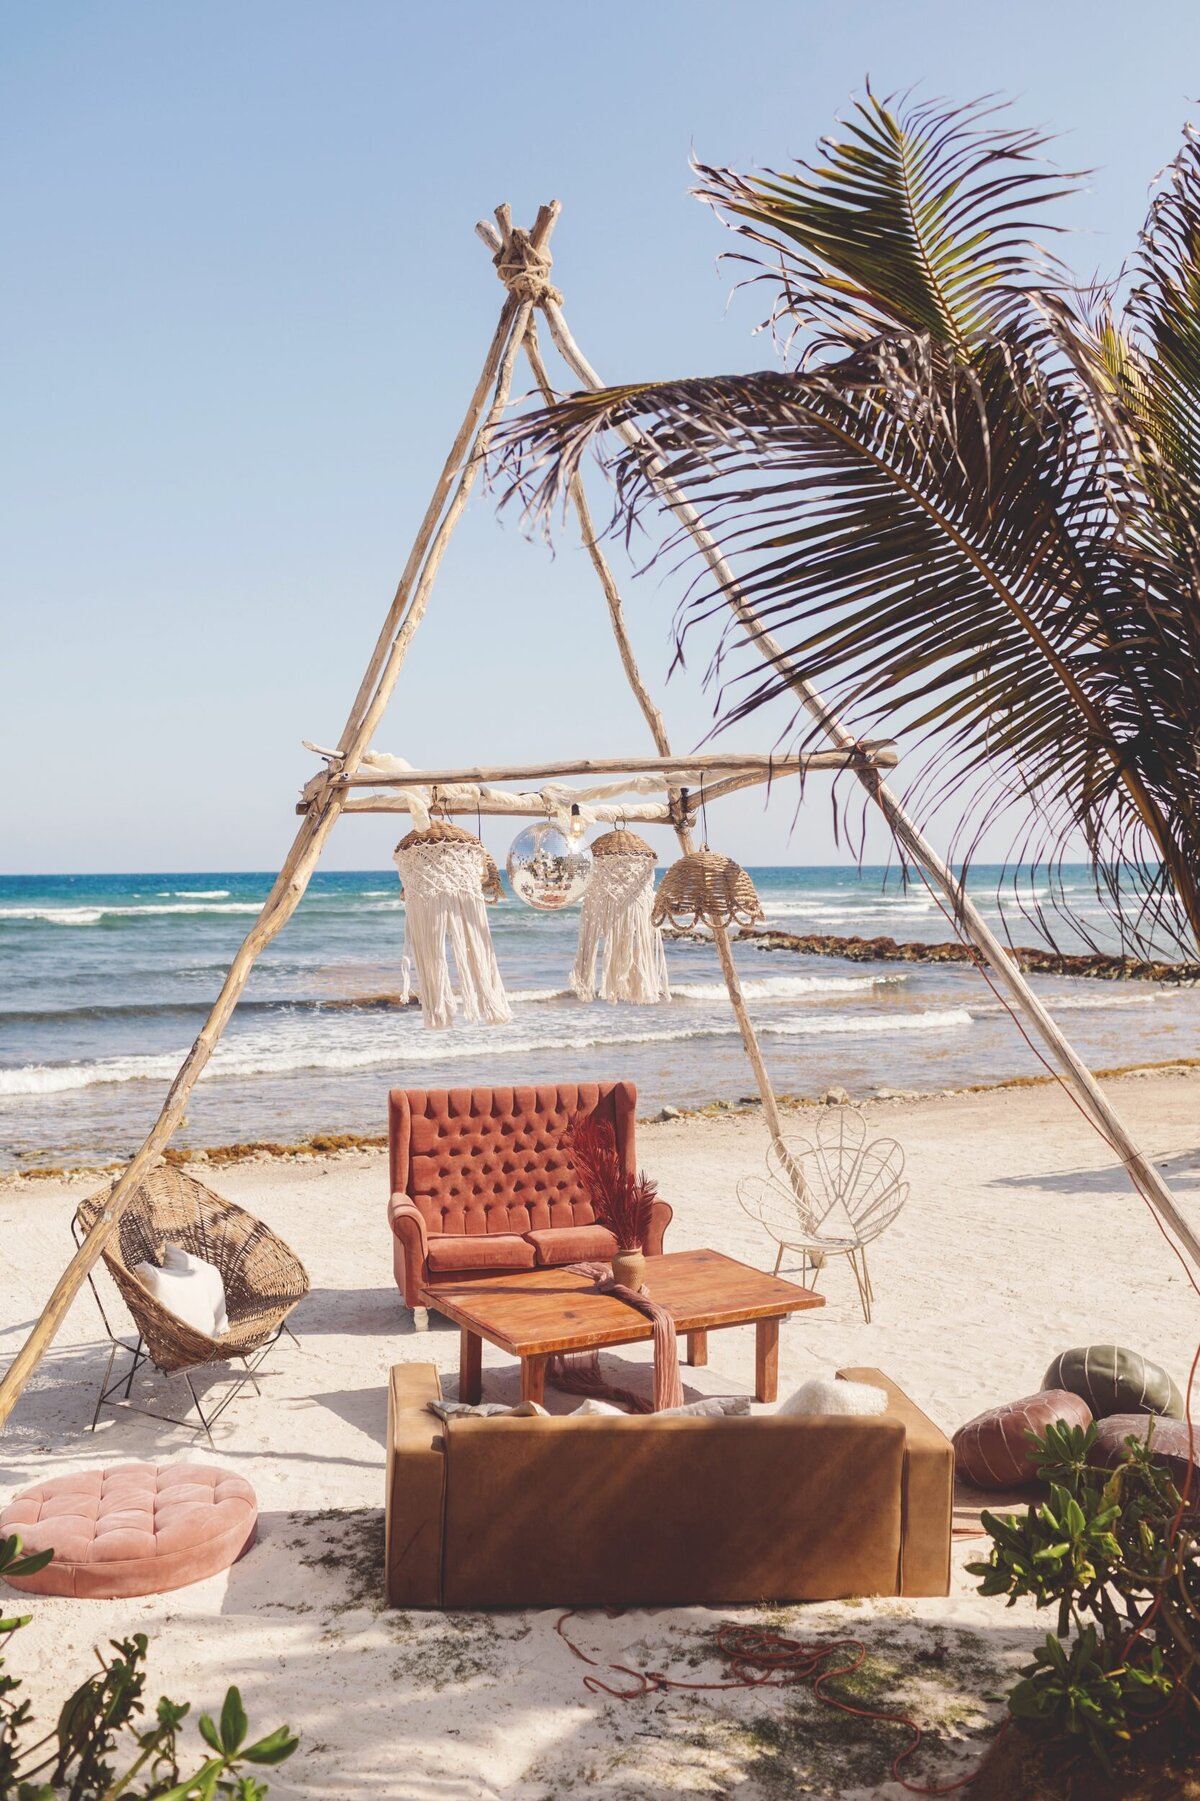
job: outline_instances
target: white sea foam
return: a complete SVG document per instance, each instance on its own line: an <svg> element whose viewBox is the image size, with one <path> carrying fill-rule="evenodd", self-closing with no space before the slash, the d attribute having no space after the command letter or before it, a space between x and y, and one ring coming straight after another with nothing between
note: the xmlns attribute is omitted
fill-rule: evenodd
<svg viewBox="0 0 1200 1801"><path fill-rule="evenodd" d="M883 1014L865 1011L846 1014L818 1014L800 1015L791 1020L769 1023L763 1027L764 1033L775 1036L798 1037L832 1035L848 1035L853 1036L887 1034L898 1031L940 1031L972 1025L972 1015L964 1007Z"/></svg>
<svg viewBox="0 0 1200 1801"><path fill-rule="evenodd" d="M141 916L189 916L203 914L232 914L257 915L261 910L261 902L223 902L213 901L168 905L143 904L137 905L101 907L89 906L62 908L0 908L0 920L40 921L53 924L81 926L98 924L102 919Z"/></svg>
<svg viewBox="0 0 1200 1801"><path fill-rule="evenodd" d="M1151 990L1147 992L1132 994L1068 995L1041 995L1042 1004L1053 1014L1065 1011L1102 1010L1130 1007L1144 1007L1158 1003L1169 997L1163 991ZM972 1007L973 1012L980 1014L1006 1014L1009 1010L1001 1003L982 1003Z"/></svg>
<svg viewBox="0 0 1200 1801"><path fill-rule="evenodd" d="M231 891L224 889L215 889L211 890L177 890L171 892L175 898L190 899L206 899L219 900L228 899Z"/></svg>
<svg viewBox="0 0 1200 1801"><path fill-rule="evenodd" d="M903 983L908 979L907 974L880 974L854 977L833 977L798 975L744 978L741 983L742 991L747 1000L782 1001L801 997L810 994L859 992L879 986ZM728 991L724 982L710 981L684 981L672 984L672 996L688 1000L727 1002Z"/></svg>
<svg viewBox="0 0 1200 1801"><path fill-rule="evenodd" d="M84 926L96 924L102 916L102 910L94 907L66 908L0 908L0 920L9 919L24 921L41 921L58 925L75 926Z"/></svg>
<svg viewBox="0 0 1200 1801"><path fill-rule="evenodd" d="M315 1034L307 1027L295 1034L253 1032L220 1044L201 1080L283 1075L302 1072L339 1074L378 1067L426 1066L494 1055L515 1056L538 1050L584 1051L601 1046L639 1045L734 1035L734 1025L702 1029L622 1029L616 1015L605 1012L590 1031L585 1028L545 1034L490 1028L460 1028L442 1034L416 1030ZM104 1085L170 1079L177 1071L186 1051L182 1049L160 1054L138 1054L66 1065L31 1065L0 1071L0 1098L52 1094ZM618 1029L603 1029L608 1021Z"/></svg>

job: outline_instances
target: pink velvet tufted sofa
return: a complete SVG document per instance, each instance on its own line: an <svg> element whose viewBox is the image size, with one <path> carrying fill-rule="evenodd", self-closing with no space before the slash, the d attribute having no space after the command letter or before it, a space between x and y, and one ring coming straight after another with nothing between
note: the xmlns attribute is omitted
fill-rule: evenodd
<svg viewBox="0 0 1200 1801"><path fill-rule="evenodd" d="M626 1169L635 1170L636 1086L625 1081L593 1084L439 1090L392 1090L389 1096L390 1189L389 1220L393 1234L395 1279L409 1307L420 1307L420 1286L612 1256L616 1241L596 1220L572 1161L565 1137L575 1115L597 1111L611 1120ZM658 1199L647 1254L660 1254L672 1208Z"/></svg>

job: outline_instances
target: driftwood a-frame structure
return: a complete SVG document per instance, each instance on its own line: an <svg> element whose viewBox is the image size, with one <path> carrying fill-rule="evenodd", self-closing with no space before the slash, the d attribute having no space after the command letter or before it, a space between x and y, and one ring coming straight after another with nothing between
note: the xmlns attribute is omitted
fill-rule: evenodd
<svg viewBox="0 0 1200 1801"><path fill-rule="evenodd" d="M851 771L880 809L904 857L940 895L997 991L1157 1214L1166 1232L1199 1267L1200 1243L1153 1162L1140 1151L1115 1111L966 894L962 883L912 821L881 773L897 761L892 744L859 741L789 659L749 606L715 538L656 457L654 441L629 421L616 428L639 452L667 510L692 539L752 646L781 674L826 745L794 756L676 754L633 656L616 585L595 531L581 480L573 478L567 495L602 589L622 666L647 724L656 755L606 756L530 766L387 772L364 764L427 606L446 548L467 503L511 394L518 357L524 352L536 386L548 402L554 393L539 339L538 315L575 384L594 391L604 385L572 337L551 275L550 240L559 210L557 201L541 208L530 231L514 227L507 205L478 227L505 290L500 316L469 405L442 469L336 748L319 753L326 765L303 790L298 833L259 914L234 958L210 1013L169 1088L156 1123L115 1183L0 1384L1 1428L144 1176L156 1165L183 1117L188 1098L226 1027L260 952L290 919L306 889L331 831L343 813L409 811L408 789L452 791L435 797L441 811L545 817L537 786L568 776L655 776L666 798L593 808L595 818L668 825L685 855L694 849L694 806L688 795L702 780L708 804L753 785L819 771ZM781 1123L772 1086L742 994L726 926L717 922L712 930L732 1008L761 1094L766 1131L782 1151ZM510 783L534 784L533 793L504 791Z"/></svg>

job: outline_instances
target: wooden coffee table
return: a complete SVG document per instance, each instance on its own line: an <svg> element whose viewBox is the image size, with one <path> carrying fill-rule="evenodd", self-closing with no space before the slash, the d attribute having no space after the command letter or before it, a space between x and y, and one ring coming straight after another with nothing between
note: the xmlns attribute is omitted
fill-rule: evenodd
<svg viewBox="0 0 1200 1801"><path fill-rule="evenodd" d="M609 1294L597 1293L590 1277L562 1268L549 1268L423 1288L421 1301L460 1325L460 1400L477 1403L482 1394L482 1343L483 1339L521 1360L521 1398L540 1402L543 1398L546 1366L549 1356L650 1340L653 1327L644 1315ZM756 1325L756 1400L773 1401L777 1395L779 1325L787 1314L825 1304L822 1295L709 1250L665 1254L648 1259L646 1283L651 1296L670 1310L680 1334L686 1334L688 1365L707 1364L707 1332L752 1322Z"/></svg>

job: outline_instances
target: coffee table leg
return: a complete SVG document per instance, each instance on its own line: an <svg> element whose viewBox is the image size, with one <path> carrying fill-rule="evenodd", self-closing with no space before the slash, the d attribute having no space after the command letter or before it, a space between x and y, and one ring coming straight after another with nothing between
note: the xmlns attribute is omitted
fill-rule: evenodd
<svg viewBox="0 0 1200 1801"><path fill-rule="evenodd" d="M459 1400L472 1404L479 1404L482 1394L482 1340L478 1335L463 1327L460 1332Z"/></svg>
<svg viewBox="0 0 1200 1801"><path fill-rule="evenodd" d="M778 1384L778 1348L780 1319L776 1318L758 1319L756 1323L756 1399L761 1402L776 1401Z"/></svg>
<svg viewBox="0 0 1200 1801"><path fill-rule="evenodd" d="M687 1333L687 1350L686 1361L689 1366L698 1367L706 1366L708 1362L708 1330L698 1330Z"/></svg>
<svg viewBox="0 0 1200 1801"><path fill-rule="evenodd" d="M530 1356L521 1358L521 1400L544 1404L544 1395L546 1368L548 1360L547 1356Z"/></svg>

